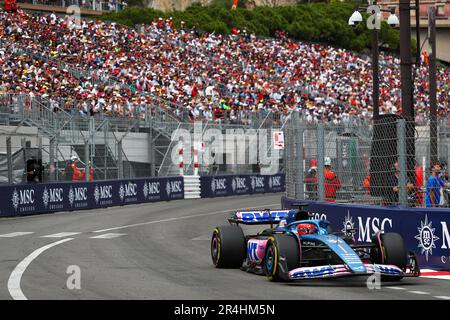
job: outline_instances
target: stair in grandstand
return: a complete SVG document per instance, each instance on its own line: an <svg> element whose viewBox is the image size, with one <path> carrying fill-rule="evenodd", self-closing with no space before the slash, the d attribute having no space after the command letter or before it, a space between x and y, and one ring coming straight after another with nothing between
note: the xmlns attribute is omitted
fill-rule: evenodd
<svg viewBox="0 0 450 320"><path fill-rule="evenodd" d="M92 165L94 169L94 180L103 179L118 179L118 164L114 155L111 149L107 145L103 144L95 144L90 146L90 152L92 161ZM78 156L80 162L84 164L85 160L85 144L76 144L72 145L73 149Z"/></svg>

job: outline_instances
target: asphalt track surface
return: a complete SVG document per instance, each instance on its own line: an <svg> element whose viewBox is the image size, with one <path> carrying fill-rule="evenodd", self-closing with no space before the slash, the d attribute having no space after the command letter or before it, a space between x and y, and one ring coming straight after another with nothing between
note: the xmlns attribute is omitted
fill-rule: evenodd
<svg viewBox="0 0 450 320"><path fill-rule="evenodd" d="M210 237L214 227L226 224L226 219L233 210L247 208L279 208L281 194L175 201L85 211L78 211L5 219L0 219L0 299L189 299L229 299L233 300L258 299L268 300L287 299L407 299L431 299L435 300L450 299L450 281L421 278L411 278L391 283L383 283L380 289L369 290L366 285L366 278L348 278L313 280L297 283L271 283L264 277L237 270L214 269L210 256ZM80 289L68 289L67 282L72 273L67 273L69 266L78 266L80 271ZM105 238L91 238L100 236Z"/></svg>

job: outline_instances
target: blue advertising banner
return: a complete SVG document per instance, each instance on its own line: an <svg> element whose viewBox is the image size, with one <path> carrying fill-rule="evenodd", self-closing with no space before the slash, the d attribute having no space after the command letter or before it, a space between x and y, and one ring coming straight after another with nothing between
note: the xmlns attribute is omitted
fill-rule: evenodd
<svg viewBox="0 0 450 320"><path fill-rule="evenodd" d="M210 176L200 176L201 188L201 198L217 197L222 196L229 196L246 194L265 193L273 193L285 191L285 176L284 172L279 174L271 175L232 175Z"/></svg>
<svg viewBox="0 0 450 320"><path fill-rule="evenodd" d="M306 209L314 219L321 219L330 221L334 231L346 231L353 228L357 229L355 236L358 242L371 242L371 235L381 230L388 232L396 232L402 235L408 250L414 251L418 258L421 268L429 268L439 270L450 270L450 210L446 209L387 207L348 205L308 201L300 201L310 203ZM282 197L282 208L295 208L294 204L299 200Z"/></svg>
<svg viewBox="0 0 450 320"><path fill-rule="evenodd" d="M37 183L0 186L0 217L37 214L59 211L67 211L85 209L91 209L149 202L175 200L184 198L184 185L182 176L157 178L118 180L113 180L86 182L68 182L44 184Z"/></svg>

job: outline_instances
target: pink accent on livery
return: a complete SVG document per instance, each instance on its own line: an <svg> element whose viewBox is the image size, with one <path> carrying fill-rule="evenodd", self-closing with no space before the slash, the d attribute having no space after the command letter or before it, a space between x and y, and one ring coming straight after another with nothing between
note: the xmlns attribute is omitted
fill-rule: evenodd
<svg viewBox="0 0 450 320"><path fill-rule="evenodd" d="M250 239L247 244L247 256L250 261L259 264L261 264L265 255L266 246L268 240L267 240Z"/></svg>

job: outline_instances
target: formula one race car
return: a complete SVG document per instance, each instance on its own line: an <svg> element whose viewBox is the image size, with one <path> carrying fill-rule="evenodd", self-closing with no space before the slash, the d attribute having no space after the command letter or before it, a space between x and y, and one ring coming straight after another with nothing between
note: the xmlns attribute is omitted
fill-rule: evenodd
<svg viewBox="0 0 450 320"><path fill-rule="evenodd" d="M379 232L372 237L372 243L357 244L353 237L355 229L351 230L347 233L332 233L329 221L322 220L309 220L308 212L303 211L301 206L299 210L258 210L238 211L228 220L230 225L215 228L211 239L211 254L214 265L218 268L236 268L258 274L265 274L270 281L297 280L343 276L379 274L382 280L392 281L421 275L414 252L407 252L402 237L396 233L385 233ZM270 224L271 228L263 230L255 235L244 235L241 225L257 225Z"/></svg>

